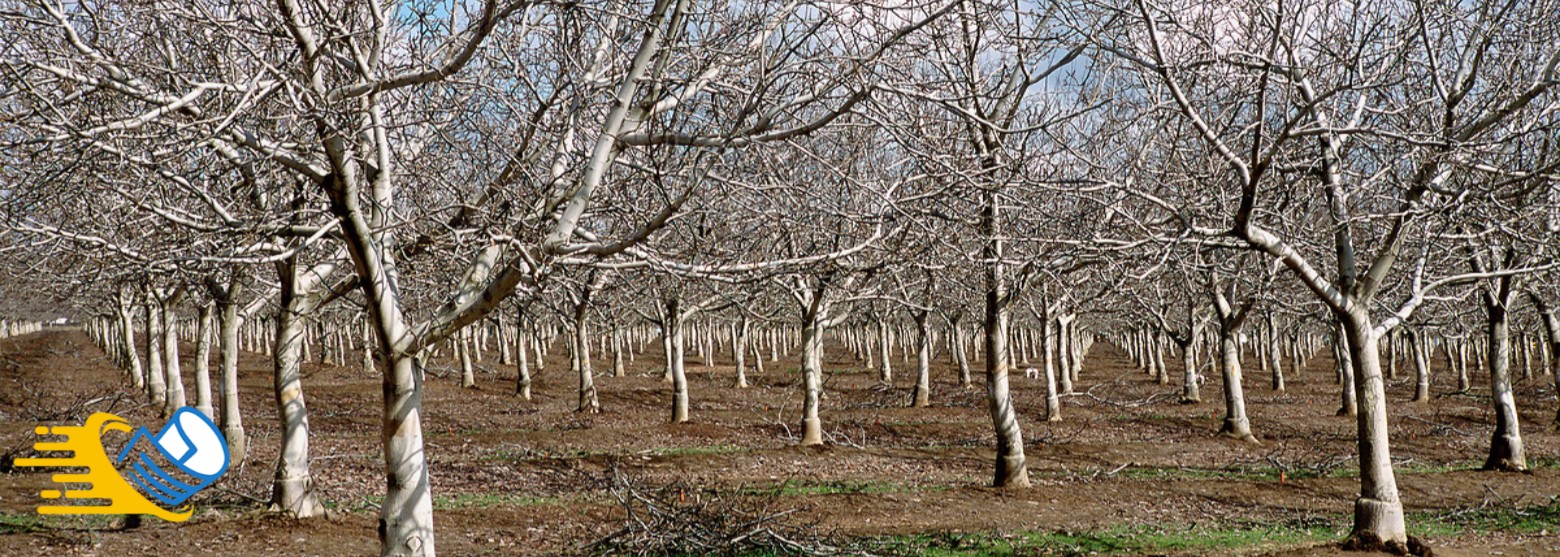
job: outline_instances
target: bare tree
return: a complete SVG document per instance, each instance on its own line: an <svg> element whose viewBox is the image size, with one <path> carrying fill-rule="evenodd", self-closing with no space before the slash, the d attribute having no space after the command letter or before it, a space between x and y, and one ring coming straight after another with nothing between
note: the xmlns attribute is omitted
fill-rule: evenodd
<svg viewBox="0 0 1560 557"><path fill-rule="evenodd" d="M1508 33L1553 32L1553 20L1537 15L1554 9L1541 2L1516 4L1506 11L1482 6L1440 5L1401 19L1391 6L1334 11L1305 4L1278 7L1246 3L1191 6L1138 2L1103 8L1100 22L1125 23L1100 43L1102 49L1142 71L1144 93L1154 103L1146 111L1174 113L1177 126L1190 127L1204 151L1223 165L1232 191L1209 194L1233 201L1212 226L1187 218L1178 204L1133 187L1134 193L1172 215L1188 229L1211 238L1226 237L1265 253L1283 265L1338 317L1352 367L1358 412L1361 494L1355 505L1355 539L1401 545L1407 536L1388 448L1385 397L1379 357L1379 338L1412 314L1430 291L1490 274L1479 273L1427 277L1423 254L1408 266L1414 269L1400 295L1404 301L1379 321L1373 317L1378 298L1404 253L1413 258L1410 238L1419 238L1458 196L1456 175L1476 171L1479 155L1468 147L1473 142L1500 142L1526 133L1527 107L1552 92L1560 49L1507 51L1497 47ZM1311 246L1305 227L1278 218L1304 212L1269 210L1285 195L1286 175L1316 183L1312 214L1326 216L1335 280L1314 262L1330 254ZM1411 83L1433 83L1435 117L1405 104L1420 95L1403 89ZM1377 156L1405 157L1391 172L1372 170ZM1452 20L1476 21L1470 33L1450 31ZM1363 202L1377 193L1395 201L1390 208ZM1364 234L1379 248L1370 258L1359 247ZM1493 68L1534 68L1528 75L1512 75ZM1367 139L1381 145L1370 152L1357 147Z"/></svg>

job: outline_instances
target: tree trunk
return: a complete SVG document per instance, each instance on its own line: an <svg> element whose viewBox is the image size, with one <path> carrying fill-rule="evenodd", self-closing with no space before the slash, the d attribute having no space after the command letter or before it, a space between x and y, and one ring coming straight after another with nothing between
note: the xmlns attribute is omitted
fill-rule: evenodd
<svg viewBox="0 0 1560 557"><path fill-rule="evenodd" d="M1465 393L1471 389L1471 383L1467 367L1467 357L1469 350L1468 346L1469 342L1458 342L1458 357L1457 384L1459 393Z"/></svg>
<svg viewBox="0 0 1560 557"><path fill-rule="evenodd" d="M805 384L801 446L821 445L823 443L819 408L822 385L821 326L816 310L804 311L804 319L802 333L802 364Z"/></svg>
<svg viewBox="0 0 1560 557"><path fill-rule="evenodd" d="M987 192L981 221L984 243L982 257L985 268L985 365L987 388L987 402L997 442L993 486L1000 488L1029 487L1029 482L1024 452L1024 442L1008 385L1010 353L1007 345L1008 331L1008 296L1005 272L1002 262L1003 252L998 191Z"/></svg>
<svg viewBox="0 0 1560 557"><path fill-rule="evenodd" d="M147 312L146 322L148 339L147 350L148 358L147 387L152 405L161 408L166 404L168 387L162 359L164 340L163 322L160 305L155 300L155 294L149 294L145 303Z"/></svg>
<svg viewBox="0 0 1560 557"><path fill-rule="evenodd" d="M352 177L332 174L327 184L333 213L340 218L345 247L356 269L359 285L378 340L383 395L381 440L387 487L381 507L378 529L381 557L430 557L436 554L432 516L432 496L426 466L427 458L421 429L421 408L424 374L415 336L404 316L392 251L387 246L393 242L381 215L388 210L387 193L375 187L373 225L359 204ZM355 167L347 166L342 171L355 171Z"/></svg>
<svg viewBox="0 0 1560 557"><path fill-rule="evenodd" d="M1335 414L1339 416L1358 416L1357 383L1357 373L1358 365L1353 360L1355 351L1355 347L1351 345L1352 338L1346 330L1347 325L1340 321L1335 336L1334 350L1337 360L1335 364L1342 388L1340 390L1340 407Z"/></svg>
<svg viewBox="0 0 1560 557"><path fill-rule="evenodd" d="M363 325L362 336L362 340L361 366L363 373L368 374L375 371L374 356L372 344L372 327L365 318Z"/></svg>
<svg viewBox="0 0 1560 557"><path fill-rule="evenodd" d="M962 329L962 314L955 317L950 327L950 342L959 373L960 388L967 389L972 387L971 369L967 352L966 339Z"/></svg>
<svg viewBox="0 0 1560 557"><path fill-rule="evenodd" d="M1220 365L1224 384L1223 388L1227 412L1219 433L1255 444L1256 440L1252 433L1245 409L1242 382L1242 373L1240 359L1240 348L1236 337L1239 333L1231 327L1223 326L1220 332Z"/></svg>
<svg viewBox="0 0 1560 557"><path fill-rule="evenodd" d="M547 333L539 328L533 328L532 331L534 333L529 342L534 358L534 365L537 372L545 371L546 367L545 357L547 353L544 345L546 341L550 341L551 337L546 336Z"/></svg>
<svg viewBox="0 0 1560 557"><path fill-rule="evenodd" d="M735 386L740 389L749 387L746 375L746 359L749 329L749 319L744 315L736 326L732 330L733 337L732 346L736 380Z"/></svg>
<svg viewBox="0 0 1560 557"><path fill-rule="evenodd" d="M212 330L214 323L214 304L206 303L200 307L197 341L197 351L195 359L196 371L196 390L197 400L196 409L215 422L216 417L213 406L210 373L209 359L212 340Z"/></svg>
<svg viewBox="0 0 1560 557"><path fill-rule="evenodd" d="M672 365L673 353L671 334L665 324L666 317L663 317L663 325L661 331L661 340L664 356L663 382L670 383L674 382Z"/></svg>
<svg viewBox="0 0 1560 557"><path fill-rule="evenodd" d="M579 342L576 333L577 329L571 328L568 329L566 344L566 349L570 365L570 371L578 376L582 370L579 355Z"/></svg>
<svg viewBox="0 0 1560 557"><path fill-rule="evenodd" d="M1551 373L1555 384L1555 391L1560 393L1560 311L1546 303L1542 298L1530 292L1529 296L1538 310L1544 324L1550 358L1547 363L1554 368L1547 369L1545 373ZM1553 424L1556 429L1560 429L1560 406L1557 410Z"/></svg>
<svg viewBox="0 0 1560 557"><path fill-rule="evenodd" d="M382 557L434 556L433 502L427 469L420 415L422 389L424 377L423 364L420 358L403 354L389 358L383 386L385 394L382 435L387 485L378 527ZM402 332L403 326L392 329L391 333Z"/></svg>
<svg viewBox="0 0 1560 557"><path fill-rule="evenodd" d="M172 294L162 302L162 320L163 363L167 378L167 388L168 392L163 410L163 417L170 417L177 409L187 405L186 398L186 391L182 382L182 370L180 360L177 308L178 301L182 298L182 294Z"/></svg>
<svg viewBox="0 0 1560 557"><path fill-rule="evenodd" d="M472 353L476 348L472 332L472 327L468 326L462 329L455 337L454 341L458 355L461 368L461 388L472 388L476 387L472 357Z"/></svg>
<svg viewBox="0 0 1560 557"><path fill-rule="evenodd" d="M1054 320L1050 317L1049 309L1047 307L1037 316L1042 323L1041 327L1042 361L1043 368L1041 372L1048 377L1048 407L1050 395L1058 389L1056 374L1056 360L1058 355L1056 330L1054 326ZM1059 411L1055 414L1048 412L1048 416L1059 415ZM1042 308L1047 301L1042 297Z"/></svg>
<svg viewBox="0 0 1560 557"><path fill-rule="evenodd" d="M1398 375L1397 370L1397 344L1397 339L1399 335L1399 329L1393 329L1385 339L1385 345L1388 359L1386 370L1386 379L1391 380L1396 379Z"/></svg>
<svg viewBox="0 0 1560 557"><path fill-rule="evenodd" d="M281 308L278 313L277 342L274 352L274 392L281 429L281 448L274 476L271 509L302 518L324 515L325 509L316 496L310 471L308 415L301 380L302 349L307 332L306 319L314 309L308 301L309 288L303 287L293 262L289 260L276 263L281 285Z"/></svg>
<svg viewBox="0 0 1560 557"><path fill-rule="evenodd" d="M613 377L624 377L626 373L624 362L624 340L616 320L614 318L610 339L613 362L613 366L612 373Z"/></svg>
<svg viewBox="0 0 1560 557"><path fill-rule="evenodd" d="M683 423L689 420L688 384L685 367L684 354L684 331L680 306L674 298L666 302L666 329L669 333L669 343L670 347L668 365L671 370L673 379L673 423Z"/></svg>
<svg viewBox="0 0 1560 557"><path fill-rule="evenodd" d="M1068 316L1057 317L1057 329L1058 341L1060 390L1061 394L1072 394L1074 390L1073 381L1075 377L1073 357L1076 352L1072 348L1072 344L1075 340L1070 332L1072 317Z"/></svg>
<svg viewBox="0 0 1560 557"><path fill-rule="evenodd" d="M1165 361L1164 354L1166 350L1167 343L1163 331L1155 331L1151 337L1154 345L1153 350L1155 365L1153 372L1157 384L1163 385L1167 385L1170 380L1167 366Z"/></svg>
<svg viewBox="0 0 1560 557"><path fill-rule="evenodd" d="M1194 329L1185 340L1177 339L1177 343L1181 347L1183 368L1183 386L1180 404L1196 404L1201 402L1199 382L1197 371L1196 352L1197 333Z"/></svg>
<svg viewBox="0 0 1560 557"><path fill-rule="evenodd" d="M500 322L496 324L497 342L500 358L498 364L500 366L512 365L513 363L512 345L513 347L512 334L509 327Z"/></svg>
<svg viewBox="0 0 1560 557"><path fill-rule="evenodd" d="M1281 337L1275 323L1271 311L1267 315L1267 342L1265 355L1269 358L1269 366L1272 374L1271 379L1271 387L1273 391L1282 392L1286 390L1281 353Z"/></svg>
<svg viewBox="0 0 1560 557"><path fill-rule="evenodd" d="M1430 398L1431 375L1429 365L1429 359L1430 349L1425 345L1426 339L1422 333L1411 330L1406 333L1409 345L1410 354L1415 368L1416 380L1415 393L1410 402L1428 402Z"/></svg>
<svg viewBox="0 0 1560 557"><path fill-rule="evenodd" d="M878 334L877 339L879 350L879 380L882 384L891 385L893 377L890 359L890 337L889 328L887 322L880 319L877 323Z"/></svg>
<svg viewBox="0 0 1560 557"><path fill-rule="evenodd" d="M754 368L754 373L761 374L764 372L764 358L760 346L760 340L764 337L761 333L758 338L749 341Z"/></svg>
<svg viewBox="0 0 1560 557"><path fill-rule="evenodd" d="M1399 498L1390 456L1384 380L1381 373L1378 348L1369 317L1361 309L1356 313L1339 315L1347 340L1346 344L1353 367L1354 384L1359 404L1357 422L1361 491L1355 504L1354 537L1362 537L1367 534L1384 542L1407 543L1407 537L1402 505Z"/></svg>
<svg viewBox="0 0 1560 557"><path fill-rule="evenodd" d="M1068 334L1069 364L1069 372L1070 380L1068 386L1064 391L1068 394L1072 394L1072 388L1079 383L1086 353L1084 334L1079 329L1078 322L1074 319L1069 321L1069 325L1063 330Z"/></svg>
<svg viewBox="0 0 1560 557"><path fill-rule="evenodd" d="M1057 422L1062 421L1055 369L1051 365L1046 365L1043 372L1044 373L1046 401L1046 419L1050 422Z"/></svg>
<svg viewBox="0 0 1560 557"><path fill-rule="evenodd" d="M1291 362L1291 370L1298 376L1303 371L1304 365L1304 358L1301 338L1298 333L1293 333L1289 336L1291 352L1290 354Z"/></svg>
<svg viewBox="0 0 1560 557"><path fill-rule="evenodd" d="M1523 471L1527 468L1524 449L1520 433L1519 418L1512 390L1509 365L1510 351L1507 300L1498 298L1510 298L1499 294L1485 293L1485 303L1488 317L1487 332L1488 349L1487 354L1491 385L1491 394L1495 423L1488 457L1483 467L1484 470ZM1499 278L1503 291L1509 289L1510 277Z"/></svg>
<svg viewBox="0 0 1560 557"><path fill-rule="evenodd" d="M912 407L926 407L930 406L929 398L930 384L931 339L927 324L930 313L925 311L920 311L913 314L913 318L917 329L917 377L912 396Z"/></svg>
<svg viewBox="0 0 1560 557"><path fill-rule="evenodd" d="M515 395L523 400L531 401L531 376L529 362L530 346L532 342L531 336L527 331L526 323L523 317L517 316L515 327L515 337L517 361L517 377L515 387ZM517 313L524 312L521 308Z"/></svg>
<svg viewBox="0 0 1560 557"><path fill-rule="evenodd" d="M135 305L123 294L120 299L119 313L121 333L121 350L124 355L125 365L131 377L133 387L138 391L143 391L147 389L147 383L146 373L142 366L137 352L134 321Z"/></svg>
<svg viewBox="0 0 1560 557"><path fill-rule="evenodd" d="M218 300L220 319L220 344L219 349L220 365L221 425L229 449L230 461L234 464L242 463L247 455L247 441L241 417L238 392L239 319L237 298L242 289L240 281L233 280Z"/></svg>
<svg viewBox="0 0 1560 557"><path fill-rule="evenodd" d="M589 331L587 321L588 309L587 302L582 302L576 307L574 335L571 340L575 355L578 361L578 372L579 382L577 412L597 413L601 411L597 390L594 384L592 367L589 349Z"/></svg>
<svg viewBox="0 0 1560 557"><path fill-rule="evenodd" d="M1532 362L1531 341L1527 330L1524 330L1519 337L1519 345L1521 348L1521 359L1523 363L1521 373L1521 380L1526 381L1532 379Z"/></svg>

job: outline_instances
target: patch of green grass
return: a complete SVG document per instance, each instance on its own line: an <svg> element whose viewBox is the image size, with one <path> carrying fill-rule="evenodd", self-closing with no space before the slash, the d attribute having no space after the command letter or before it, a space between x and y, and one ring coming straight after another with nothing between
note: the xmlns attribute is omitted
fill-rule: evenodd
<svg viewBox="0 0 1560 557"><path fill-rule="evenodd" d="M0 512L0 535L8 535L44 531L67 530L100 530L109 528L118 520L118 516L102 515L84 515L78 516L56 515L40 515L32 512L12 513Z"/></svg>
<svg viewBox="0 0 1560 557"><path fill-rule="evenodd" d="M479 458L486 461L535 461L584 458L604 456L654 456L669 457L709 455L734 453L750 450L744 447L726 444L658 448L627 452L619 451L597 451L575 450L545 451L529 449L510 449L504 448L485 451Z"/></svg>
<svg viewBox="0 0 1560 557"><path fill-rule="evenodd" d="M647 451L642 451L638 454L648 454L658 456L691 456L734 453L746 450L745 448L733 445L719 444L703 446L658 448Z"/></svg>
<svg viewBox="0 0 1560 557"><path fill-rule="evenodd" d="M1560 499L1552 496L1546 504L1518 508L1512 507L1490 507L1443 511L1425 511L1409 513L1406 519L1411 533L1420 536L1449 537L1471 532L1529 533L1554 528L1560 523Z"/></svg>
<svg viewBox="0 0 1560 557"><path fill-rule="evenodd" d="M1161 421L1182 419L1184 417L1157 413L1138 414L1132 413L1120 413L1114 414L1109 417L1112 421L1122 421L1126 422L1143 421ZM1203 416L1190 416L1194 418Z"/></svg>
<svg viewBox="0 0 1560 557"><path fill-rule="evenodd" d="M939 423L929 420L892 420L888 421L882 421L880 424L884 426L897 427L932 425Z"/></svg>
<svg viewBox="0 0 1560 557"><path fill-rule="evenodd" d="M1435 474L1462 471L1477 470L1482 466L1482 462L1466 461L1442 464L1415 463L1406 465L1395 466L1395 472L1402 474ZM1358 469L1353 467L1346 467L1349 471L1347 477L1358 477Z"/></svg>
<svg viewBox="0 0 1560 557"><path fill-rule="evenodd" d="M1274 525L1245 524L1230 526L1194 526L1190 528L1172 528L1144 525L1115 527L1085 531L1023 532L1008 534L982 533L968 534L946 533L894 537L878 540L884 550L893 554L932 557L949 557L1025 553L1042 553L1062 555L1124 554L1131 555L1187 551L1192 552L1261 547L1271 549L1321 542L1341 537L1343 533L1339 525L1327 520L1310 520Z"/></svg>
<svg viewBox="0 0 1560 557"><path fill-rule="evenodd" d="M546 497L526 496L509 493L490 493L464 493L447 496L436 496L434 502L434 510L442 510L464 508L484 508L517 507L540 505L562 505L568 502L556 497Z"/></svg>
<svg viewBox="0 0 1560 557"><path fill-rule="evenodd" d="M1225 479L1247 481L1278 481L1281 471L1288 480L1323 478L1358 478L1358 469L1350 464L1326 469L1296 468L1285 471L1275 467L1239 467L1217 468L1175 467L1127 467L1114 476L1135 479ZM1396 473L1409 475L1446 473L1479 469L1480 464L1474 460L1443 464L1420 464L1397 465L1394 469Z"/></svg>
<svg viewBox="0 0 1560 557"><path fill-rule="evenodd" d="M762 495L795 496L853 494L866 494L943 491L950 488L943 486L918 486L890 482L872 481L853 482L849 481L814 483L787 481L775 486L747 488L742 490L743 494Z"/></svg>
<svg viewBox="0 0 1560 557"><path fill-rule="evenodd" d="M492 492L488 493L461 493L450 495L434 495L434 507L436 511L440 510L482 508L521 507L539 505L567 505L570 501L562 498L552 497L527 496L513 493ZM383 500L383 495L365 495L354 500L344 501L325 500L324 505L332 511L343 511L351 513L372 512L377 511Z"/></svg>
<svg viewBox="0 0 1560 557"><path fill-rule="evenodd" d="M826 368L822 370L824 375L844 375L864 373L866 369L840 368ZM789 367L784 369L782 373L788 375L802 375L802 368L796 367Z"/></svg>
<svg viewBox="0 0 1560 557"><path fill-rule="evenodd" d="M1548 468L1546 469L1560 468L1560 456L1539 456L1529 458L1529 464L1531 469Z"/></svg>
<svg viewBox="0 0 1560 557"><path fill-rule="evenodd" d="M1127 525L1083 531L992 533L935 533L879 538L869 541L888 554L928 557L947 557L1041 553L1073 556L1096 555L1134 555L1164 553L1197 553L1236 549L1242 550L1257 549L1270 550L1342 540L1350 532L1350 517L1342 512L1321 516L1280 522L1276 524L1246 523L1223 525L1196 525L1186 528L1143 525ZM1560 498L1552 497L1546 504L1517 508L1486 508L1412 512L1406 517L1410 534L1419 537L1453 538L1473 533L1499 532L1509 534L1531 533L1553 528L1560 523Z"/></svg>
<svg viewBox="0 0 1560 557"><path fill-rule="evenodd" d="M1203 468L1187 467L1177 468L1129 467L1118 472L1115 476L1133 479L1222 479L1250 481L1278 481L1281 472L1278 468L1266 467L1244 468ZM1296 479L1320 477L1332 477L1331 474L1320 474L1307 470L1290 470L1284 474L1289 479Z"/></svg>
<svg viewBox="0 0 1560 557"><path fill-rule="evenodd" d="M489 461L519 461L544 458L542 452L526 448L517 449L503 448L497 448L484 451L478 456L478 460Z"/></svg>

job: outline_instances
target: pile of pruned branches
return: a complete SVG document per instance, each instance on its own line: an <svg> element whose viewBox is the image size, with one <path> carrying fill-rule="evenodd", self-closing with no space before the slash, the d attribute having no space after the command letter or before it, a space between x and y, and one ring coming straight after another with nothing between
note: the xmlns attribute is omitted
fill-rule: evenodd
<svg viewBox="0 0 1560 557"><path fill-rule="evenodd" d="M740 496L726 497L694 487L681 480L658 486L648 486L614 468L611 492L626 512L624 527L590 544L587 548L592 554L652 556L677 555L721 555L728 556L758 554L818 556L871 555L866 552L831 540L812 525L797 525L783 521L796 510L775 511L776 495L760 498Z"/></svg>

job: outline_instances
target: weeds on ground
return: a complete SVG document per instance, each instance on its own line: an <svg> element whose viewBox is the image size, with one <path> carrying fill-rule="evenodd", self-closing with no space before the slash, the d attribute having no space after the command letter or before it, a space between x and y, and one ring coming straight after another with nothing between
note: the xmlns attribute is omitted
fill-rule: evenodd
<svg viewBox="0 0 1560 557"><path fill-rule="evenodd" d="M610 492L626 514L621 528L582 548L594 555L671 556L678 555L763 556L795 555L818 556L869 555L861 550L822 533L815 524L798 523L800 517L795 508L784 509L775 493L767 497L738 496L730 497L699 488L681 480L657 486L646 485L613 466Z"/></svg>
<svg viewBox="0 0 1560 557"><path fill-rule="evenodd" d="M998 554L1085 556L1090 555L1137 555L1174 552L1201 552L1239 548L1281 548L1335 539L1342 534L1337 525L1325 520L1301 520L1274 525L1243 524L1239 525L1195 525L1184 528L1140 525L1130 525L1083 531L996 533L942 533L883 538L875 541L882 553L931 557L980 556Z"/></svg>
<svg viewBox="0 0 1560 557"><path fill-rule="evenodd" d="M948 557L998 555L1049 555L1072 556L1101 555L1196 554L1226 550L1273 550L1299 546L1339 542L1349 534L1350 518L1342 513L1271 523L1206 524L1178 527L1127 525L1084 531L1023 532L1005 533L934 533L875 538L867 546L884 554L930 557ZM1485 507L1440 511L1410 512L1407 518L1410 534L1417 538L1453 538L1475 533L1525 534L1554 529L1560 522L1560 498L1553 497L1543 504L1523 507Z"/></svg>

